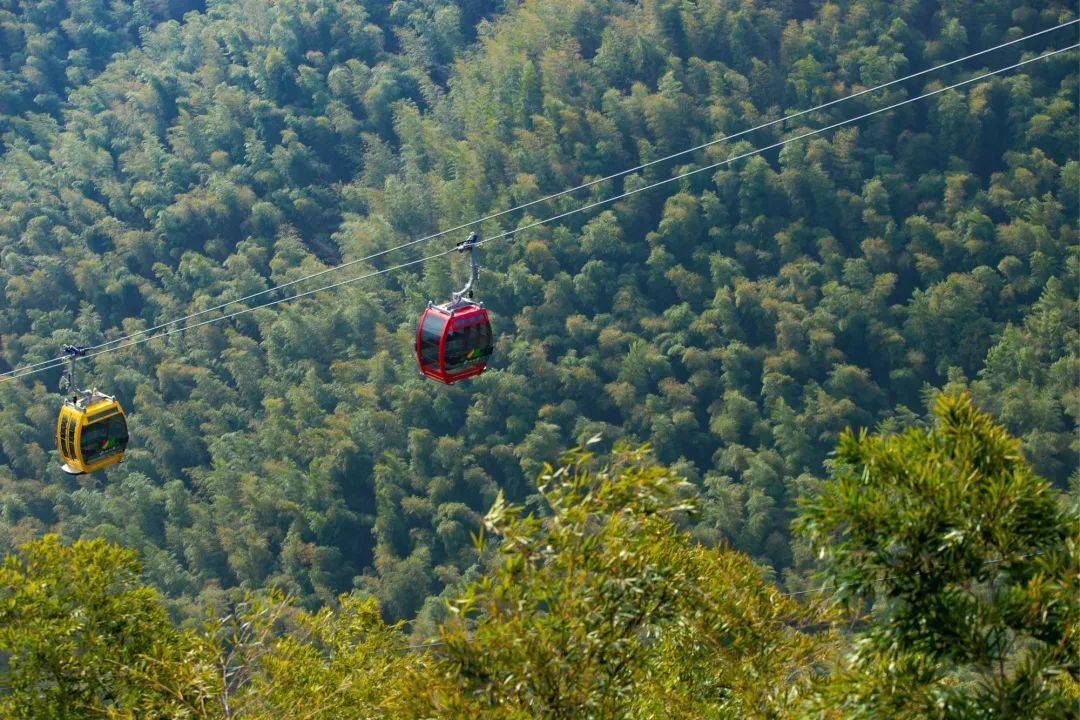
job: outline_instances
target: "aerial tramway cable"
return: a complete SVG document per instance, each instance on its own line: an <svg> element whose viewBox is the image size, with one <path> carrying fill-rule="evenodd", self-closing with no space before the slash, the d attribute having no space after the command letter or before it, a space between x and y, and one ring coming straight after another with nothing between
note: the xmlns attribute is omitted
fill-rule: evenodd
<svg viewBox="0 0 1080 720"><path fill-rule="evenodd" d="M1056 50L995 70L880 108L764 146L656 182L601 200L495 235L480 242L482 244L509 236L537 226L546 224L568 216L619 200L634 194L648 190L758 154L865 119L869 117L973 83L1067 51L1080 48L1080 42L1075 44Z"/></svg>
<svg viewBox="0 0 1080 720"><path fill-rule="evenodd" d="M486 222L647 168L724 142L801 117L995 51L1080 23L1080 19L1075 19L904 76L776 119L759 124L653 160L475 219L471 221L339 264L242 297L226 301L179 318L85 348L93 355L101 354L100 350L111 346L130 347L129 341L141 335L153 335L150 339L167 336L176 331L202 326L205 322L189 326L171 328L198 317L334 272ZM5 381L52 369L67 361L63 355L0 373L0 380ZM484 240L486 242L518 232L526 228L519 228ZM574 210L543 222L547 222L581 211ZM282 301L305 296L307 292L280 299ZM216 321L243 313L234 313L212 319ZM596 202L589 207L620 199L616 198ZM386 270L396 270L416 263L407 263ZM277 303L266 303L249 309L258 309ZM349 280L349 282L374 276L370 274ZM433 259L450 253L441 253L423 259ZM338 285L332 284L316 290L329 289ZM672 178L661 183L680 178Z"/></svg>
<svg viewBox="0 0 1080 720"><path fill-rule="evenodd" d="M646 191L774 149L916 102L1079 48L1080 42L1058 49L1006 66L825 126L820 127L680 174L554 215L492 236L476 242L477 246L508 237L524 231ZM169 328L161 332L136 338L140 332L88 349L84 357L94 357L240 316L258 310L295 300L447 256L458 250L453 248L447 250L339 281L185 326ZM11 371L0 380L7 381L51 370L64 364L66 358L58 358L54 361L46 361ZM310 276L316 276L342 267L337 266ZM178 324L177 320L158 327ZM123 343L112 347L103 347L118 342Z"/></svg>

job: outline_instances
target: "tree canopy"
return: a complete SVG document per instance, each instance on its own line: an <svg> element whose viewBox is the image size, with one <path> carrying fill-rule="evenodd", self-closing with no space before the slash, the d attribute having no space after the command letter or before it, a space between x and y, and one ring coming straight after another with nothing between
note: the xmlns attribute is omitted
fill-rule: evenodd
<svg viewBox="0 0 1080 720"><path fill-rule="evenodd" d="M4 716L34 718L197 718L201 720L295 718L707 718L1066 718L1080 697L1074 642L1080 608L1075 591L1079 515L1020 455L1020 442L962 395L939 400L934 427L893 434L843 434L828 478L804 498L797 527L822 554L823 588L788 596L752 558L732 549L702 545L691 531L702 498L692 485L640 449L622 448L603 458L581 447L540 472L537 497L527 509L497 497L474 539L485 565L447 596L442 615L423 642L410 641L404 623L386 624L375 596L352 592L313 612L276 593L255 593L189 630L171 624L161 594L142 583L133 552L98 539L63 545L55 535L30 542L5 559L0 577L0 649L8 659L0 671Z"/></svg>
<svg viewBox="0 0 1080 720"><path fill-rule="evenodd" d="M125 461L100 476L73 479L59 471L52 449L59 369L0 385L0 546L9 551L52 533L66 542L101 539L135 549L170 613L196 623L207 605L223 611L252 591L274 588L313 612L350 592L375 597L386 621L436 625L444 599L477 573L484 560L469 540L496 499L530 508L541 500L533 478L562 451L600 433L607 445L651 443L656 459L696 488L699 511L685 529L707 547L731 546L764 565L787 591L807 589L815 555L789 530L798 497L824 473L837 435L845 427L892 430L925 425L932 391L968 389L1017 436L1035 471L1062 489L1077 478L1078 192L1075 54L1066 53L993 78L516 235L485 246L478 294L492 313L497 341L490 372L465 385L439 388L419 377L411 354L417 316L427 301L444 299L466 270L459 260L443 260L102 356L86 369L92 384L119 397L129 412L132 443ZM97 344L318 271L1075 18L1075 7L1062 2L836 0L832 2L544 0L511 3L455 0L211 2L204 3L8 3L0 12L0 371L54 357L63 342ZM1069 41L1067 29L486 222L478 230L487 237L1007 64ZM461 239L449 237L351 267L357 274L390 266Z"/></svg>
<svg viewBox="0 0 1080 720"><path fill-rule="evenodd" d="M826 695L828 705L846 715L896 718L1067 717L1080 700L1076 646L1080 607L1076 587L1080 556L1080 526L1075 507L1067 507L1023 457L1020 442L963 396L941 396L935 406L936 426L931 429L914 428L886 438L847 431L840 438L832 476L805 504L797 526L822 552L827 582L843 600L873 603L873 616L884 618L859 639L852 671Z"/></svg>

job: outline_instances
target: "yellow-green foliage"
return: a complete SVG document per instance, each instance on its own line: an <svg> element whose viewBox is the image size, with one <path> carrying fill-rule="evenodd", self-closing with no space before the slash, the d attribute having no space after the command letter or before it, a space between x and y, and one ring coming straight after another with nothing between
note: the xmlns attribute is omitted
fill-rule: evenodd
<svg viewBox="0 0 1080 720"><path fill-rule="evenodd" d="M411 649L400 626L383 622L376 599L345 595L331 607L308 613L280 596L252 600L196 633L174 629L156 592L139 583L140 566L131 551L98 540L64 546L54 537L30 543L4 563L2 646L12 660L0 676L8 718L159 717L342 720L349 718L622 718L789 717L813 684L818 656L830 648L831 635L805 629L822 617L781 594L750 559L734 551L700 546L674 522L693 510L686 483L639 451L621 451L606 465L580 450L564 466L546 469L541 481L542 509L528 515L498 499L484 526L500 539L493 568L451 603L453 614L435 642Z"/></svg>
<svg viewBox="0 0 1080 720"><path fill-rule="evenodd" d="M237 681L229 704L236 717L269 720L280 718L304 718L310 720L351 720L357 718L397 718L392 709L401 705L401 696L410 690L404 680L412 673L419 673L427 663L424 653L411 653L400 625L388 625L382 620L376 599L342 596L334 607L325 607L316 612L296 611L285 602L263 604L240 620L247 637L259 640L249 643L232 661ZM282 622L288 630L275 626Z"/></svg>
<svg viewBox="0 0 1080 720"><path fill-rule="evenodd" d="M99 540L63 545L54 535L28 544L0 566L0 710L14 720L185 718L204 720L348 719L605 720L792 718L1065 718L1077 700L1077 518L1023 459L1018 442L962 396L939 398L936 425L889 436L847 432L841 437L831 476L805 504L798 526L819 551L836 607L802 604L778 589L751 558L726 548L700 545L688 531L698 498L691 485L641 450L621 449L604 462L582 448L557 467L545 466L530 510L496 499L477 539L488 569L448 601L448 618L433 641L411 646L401 624L385 623L376 598L348 594L313 612L278 594L254 596L207 622L201 632L176 629L156 592L144 585L134 552ZM849 605L857 614L853 632L838 625Z"/></svg>
<svg viewBox="0 0 1080 720"><path fill-rule="evenodd" d="M195 634L176 629L167 615L158 592L140 581L141 568L134 551L100 540L78 541L68 547L52 535L23 546L19 554L6 556L0 570L0 654L6 659L0 678L0 717L13 720L81 720L85 718L205 717L204 699L215 694L210 647Z"/></svg>
<svg viewBox="0 0 1080 720"><path fill-rule="evenodd" d="M1023 457L1019 441L963 395L941 395L935 406L936 425L889 436L847 432L841 436L832 475L817 495L807 498L798 526L821 551L827 580L844 600L873 603L870 628L856 639L851 660L821 699L827 715L878 718L1066 717L1079 703L1077 643L1080 523Z"/></svg>
<svg viewBox="0 0 1080 720"><path fill-rule="evenodd" d="M924 387L966 386L1018 436L1038 472L1063 487L1078 468L1078 198L1076 55L1064 53L949 93L574 214L570 211L876 108L1070 42L1071 27L664 162L662 157L1076 18L1075 2L1060 0L905 1L651 0L139 0L6 0L0 14L0 371L55 357L61 343L99 345L213 307L498 212L476 228L485 237L515 233L485 246L478 295L492 314L497 341L489 373L454 387L434 387L416 372L413 342L419 310L461 285L464 258L445 257L95 358L86 364L86 381L118 396L129 412L132 440L125 460L91 483L66 476L54 461L55 371L0 384L0 552L54 531L67 541L100 536L139 550L148 578L189 621L205 606L276 586L313 608L355 589L377 596L388 619L438 621L438 596L464 581L478 561L468 536L501 489L510 503L526 502L539 465L594 434L641 443L703 490L695 536L763 559L792 587L803 587L804 558L788 532L796 495L822 468L841 428L908 424L924 413ZM287 289L303 290L436 253L465 235L457 231ZM639 171L544 201L539 198L645 163Z"/></svg>
<svg viewBox="0 0 1080 720"><path fill-rule="evenodd" d="M500 539L497 566L452 604L453 619L442 628L437 680L430 680L431 692L418 697L419 716L503 718L622 718L783 717L797 704L812 679L815 657L831 639L827 633L808 634L801 629L813 615L766 581L760 568L745 556L729 550L699 546L673 522L694 509L688 486L669 469L655 465L642 451L621 451L603 467L589 453L578 451L560 468L547 467L540 479L541 508L529 513L498 501L484 520L486 529Z"/></svg>

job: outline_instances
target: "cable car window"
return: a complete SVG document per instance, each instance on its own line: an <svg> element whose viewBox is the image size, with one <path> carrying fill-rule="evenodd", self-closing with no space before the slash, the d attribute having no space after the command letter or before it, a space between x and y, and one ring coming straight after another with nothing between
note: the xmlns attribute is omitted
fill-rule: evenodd
<svg viewBox="0 0 1080 720"><path fill-rule="evenodd" d="M482 358L486 360L493 352L493 347L491 327L489 323L483 322L477 326L477 337L478 335L477 348Z"/></svg>
<svg viewBox="0 0 1080 720"><path fill-rule="evenodd" d="M439 344L445 320L436 314L429 312L424 319L421 334L420 348L421 364L427 366L438 365Z"/></svg>
<svg viewBox="0 0 1080 720"><path fill-rule="evenodd" d="M125 420L122 415L118 413L103 420L85 426L82 432L81 445L84 463L89 464L108 456L121 452L125 449L128 441L128 434Z"/></svg>
<svg viewBox="0 0 1080 720"><path fill-rule="evenodd" d="M478 322L467 327L452 331L447 337L444 353L444 367L447 372L452 372L467 368L484 362L491 353L492 349L490 326L485 322Z"/></svg>
<svg viewBox="0 0 1080 720"><path fill-rule="evenodd" d="M68 457L75 458L75 438L78 424L76 418L68 415L68 420L66 437Z"/></svg>
<svg viewBox="0 0 1080 720"><path fill-rule="evenodd" d="M72 426L70 415L62 414L60 424L60 449L62 454L66 457L73 457L72 450L72 438L69 434L69 430Z"/></svg>

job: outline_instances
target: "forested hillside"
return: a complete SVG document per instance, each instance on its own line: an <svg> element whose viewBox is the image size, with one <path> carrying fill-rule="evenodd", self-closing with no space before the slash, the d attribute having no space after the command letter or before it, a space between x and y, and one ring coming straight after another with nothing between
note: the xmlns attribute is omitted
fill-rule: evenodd
<svg viewBox="0 0 1080 720"><path fill-rule="evenodd" d="M605 443L644 444L700 493L699 512L679 525L708 548L727 543L772 569L788 589L803 589L814 558L809 542L791 535L796 496L815 490L841 429L921 426L933 388L968 389L1019 438L1034 469L1061 487L1077 478L1078 196L1076 54L1066 54L486 245L478 294L492 313L497 342L489 373L448 388L420 378L411 353L416 319L424 304L459 286L465 267L448 258L100 357L89 368L95 384L119 396L129 413L132 444L125 462L100 476L72 478L60 472L53 448L59 369L0 385L0 546L9 549L52 532L67 540L101 538L138 550L146 578L186 617L239 597L241 589L278 588L312 609L353 588L373 594L388 621L415 618L429 630L445 611L434 595L456 592L479 572L471 536L498 495L531 508L543 506L534 479L543 462L599 433ZM94 344L284 282L1074 18L1066 2L655 0L400 1L246 0L237 2L4 6L0 50L3 163L0 173L0 371L54 357L64 342ZM1039 53L1076 41L1076 26L898 86L482 224L485 237ZM413 259L462 239L450 236L344 270L341 277Z"/></svg>
<svg viewBox="0 0 1080 720"><path fill-rule="evenodd" d="M426 642L408 644L402 624L386 624L376 599L351 593L312 613L279 594L256 594L213 614L199 629L180 629L170 620L159 593L142 583L135 552L97 539L64 544L54 534L27 544L0 565L0 713L13 720L69 719L312 720L475 718L482 720L833 720L846 717L873 720L1047 720L1071 717L1080 697L1075 646L1080 607L1076 591L1078 517L1021 456L1019 443L962 395L937 399L934 426L885 435L842 434L831 474L805 503L795 528L821 555L826 592L788 596L769 581L762 567L734 549L704 546L685 530L685 518L698 512L700 493L644 451L622 448L603 458L582 447L540 473L532 512L499 497L486 515L478 545L489 566L450 597L450 616Z"/></svg>

